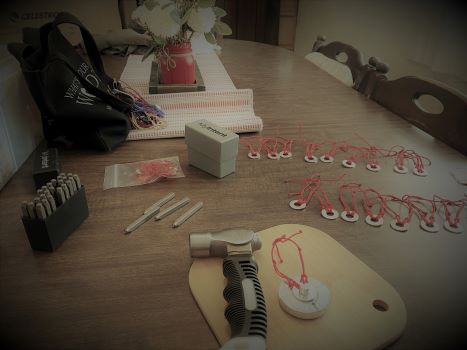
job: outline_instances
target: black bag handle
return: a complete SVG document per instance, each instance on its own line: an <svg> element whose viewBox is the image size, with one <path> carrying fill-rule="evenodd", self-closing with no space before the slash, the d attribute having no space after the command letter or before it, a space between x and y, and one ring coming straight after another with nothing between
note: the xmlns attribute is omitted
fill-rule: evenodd
<svg viewBox="0 0 467 350"><path fill-rule="evenodd" d="M56 17L53 22L47 24L41 27L40 36L41 47L45 55L49 49L49 34L54 30L59 30L58 27L61 24L72 24L78 26L90 61L96 73L102 80L108 84L113 81L105 72L102 60L96 44L91 34L77 18L68 12L61 12Z"/></svg>
<svg viewBox="0 0 467 350"><path fill-rule="evenodd" d="M90 93L119 110L126 113L134 102L129 96L127 101L124 100L115 96L109 92L105 91L94 85L87 80L80 74L66 56L60 53L55 53L54 58L61 61L65 63L68 67L75 75L80 82L83 87Z"/></svg>

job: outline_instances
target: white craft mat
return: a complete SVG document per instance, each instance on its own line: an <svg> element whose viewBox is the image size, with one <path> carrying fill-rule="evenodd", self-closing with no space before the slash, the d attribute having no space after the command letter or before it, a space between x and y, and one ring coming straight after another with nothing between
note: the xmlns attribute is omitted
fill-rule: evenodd
<svg viewBox="0 0 467 350"><path fill-rule="evenodd" d="M255 115L253 105L253 92L249 89L236 89L215 51L194 53L201 74L207 91L197 92L149 95L149 81L153 56L149 56L144 62L141 55L130 55L121 76L121 80L129 84L143 95L145 99L162 107L166 115L167 127L159 130L151 129L131 130L127 140L135 140L161 138L184 137L185 124L200 119L207 119L216 124L237 133L258 131L262 130L263 124L261 119Z"/></svg>

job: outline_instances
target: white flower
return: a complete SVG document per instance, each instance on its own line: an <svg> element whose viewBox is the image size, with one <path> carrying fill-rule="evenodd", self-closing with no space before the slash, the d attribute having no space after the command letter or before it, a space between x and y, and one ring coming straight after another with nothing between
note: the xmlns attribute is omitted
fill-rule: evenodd
<svg viewBox="0 0 467 350"><path fill-rule="evenodd" d="M157 36L165 38L176 35L180 30L180 24L175 21L170 12L176 13L176 8L172 1L168 0L159 0L159 4L155 6L150 10L144 5L137 7L133 12L131 18L137 21L144 26L148 27L150 32Z"/></svg>
<svg viewBox="0 0 467 350"><path fill-rule="evenodd" d="M214 25L216 20L216 16L211 6L207 8L202 8L194 9L191 11L187 21L188 25L196 32L207 33L211 31Z"/></svg>

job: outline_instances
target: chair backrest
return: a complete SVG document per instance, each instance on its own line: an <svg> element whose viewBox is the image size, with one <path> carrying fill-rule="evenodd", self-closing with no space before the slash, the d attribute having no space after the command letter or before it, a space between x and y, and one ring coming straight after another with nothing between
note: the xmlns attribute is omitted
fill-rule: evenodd
<svg viewBox="0 0 467 350"><path fill-rule="evenodd" d="M376 80L375 85L370 97L377 102L434 137L439 139L467 156L467 98L460 93L440 83L430 81L415 77L408 76L398 79L389 81L380 79ZM433 97L441 103L442 107L435 113L428 111L421 102L425 95Z"/></svg>
<svg viewBox="0 0 467 350"><path fill-rule="evenodd" d="M317 39L313 46L312 52L318 52L324 55L329 58L339 62L345 65L351 70L352 76L354 82L358 80L361 71L365 65L362 53L352 46L338 41L335 41L325 45L324 42L326 39L326 37L322 35L318 35Z"/></svg>

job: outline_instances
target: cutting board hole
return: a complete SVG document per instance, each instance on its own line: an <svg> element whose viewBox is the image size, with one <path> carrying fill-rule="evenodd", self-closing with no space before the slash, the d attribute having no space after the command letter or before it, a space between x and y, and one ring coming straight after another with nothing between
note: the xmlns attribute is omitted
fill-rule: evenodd
<svg viewBox="0 0 467 350"><path fill-rule="evenodd" d="M434 115L438 115L442 113L444 109L444 106L440 100L433 96L428 94L423 94L419 93L414 96L413 101L418 108L424 112L430 114Z"/></svg>
<svg viewBox="0 0 467 350"><path fill-rule="evenodd" d="M379 311L384 312L388 311L389 307L387 303L386 302L382 300L377 299L375 300L374 300L372 304L375 309Z"/></svg>
<svg viewBox="0 0 467 350"><path fill-rule="evenodd" d="M336 60L342 63L346 63L348 60L348 55L344 52L340 52L336 54Z"/></svg>

